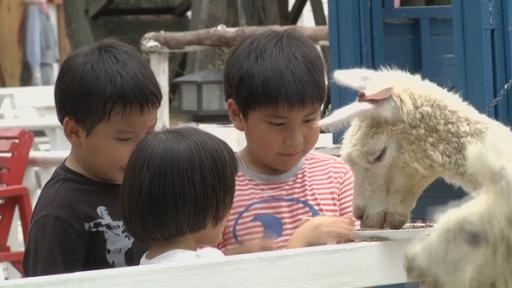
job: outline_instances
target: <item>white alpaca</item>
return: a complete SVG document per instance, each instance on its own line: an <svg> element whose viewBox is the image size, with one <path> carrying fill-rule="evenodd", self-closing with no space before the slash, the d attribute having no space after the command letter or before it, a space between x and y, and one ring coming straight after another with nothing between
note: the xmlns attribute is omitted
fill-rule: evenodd
<svg viewBox="0 0 512 288"><path fill-rule="evenodd" d="M376 227L401 228L406 221L418 198L426 186L439 177L462 187L474 196L472 200L445 213L438 222L436 230L431 236L413 243L406 253L406 270L411 279L432 279L436 286L447 287L512 287L512 135L507 127L481 114L455 94L449 92L433 83L402 71L387 69L379 71L364 69L338 70L334 75L335 83L358 90L359 94L357 101L336 111L319 123L326 130L336 130L351 124L342 142L341 156L351 167L355 175L354 215L362 221L362 227Z"/></svg>

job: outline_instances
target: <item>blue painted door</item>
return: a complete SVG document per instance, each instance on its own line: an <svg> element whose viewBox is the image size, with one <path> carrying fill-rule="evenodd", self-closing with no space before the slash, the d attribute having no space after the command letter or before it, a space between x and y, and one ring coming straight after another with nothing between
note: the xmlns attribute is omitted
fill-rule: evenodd
<svg viewBox="0 0 512 288"><path fill-rule="evenodd" d="M392 66L404 69L414 73L419 73L446 88L457 91L482 112L486 113L489 105L503 87L512 77L511 49L512 45L512 1L502 0L454 0L453 6L437 6L392 8L392 1L382 0L361 1L357 0L329 0L330 71L341 68L362 67L378 68L384 66ZM512 100L506 96L487 114L508 125L512 124ZM353 101L355 93L333 85L331 89L331 102L334 109Z"/></svg>
<svg viewBox="0 0 512 288"><path fill-rule="evenodd" d="M493 107L489 105L500 92L506 83L512 78L511 51L512 32L511 28L512 20L512 2L507 0L474 0L470 1L454 0L454 30L456 50L457 80L457 87L461 90L464 97L481 111L510 126L512 122L512 102L509 90L505 97Z"/></svg>

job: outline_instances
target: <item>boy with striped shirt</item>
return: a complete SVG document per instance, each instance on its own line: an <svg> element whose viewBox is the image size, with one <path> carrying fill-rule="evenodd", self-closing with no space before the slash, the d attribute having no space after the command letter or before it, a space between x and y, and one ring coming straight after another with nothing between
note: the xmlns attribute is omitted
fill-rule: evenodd
<svg viewBox="0 0 512 288"><path fill-rule="evenodd" d="M275 31L261 33L242 40L231 52L225 64L224 81L229 116L235 127L246 134L247 144L237 155L239 160L239 172L236 178L236 190L234 200L223 235L223 239L219 246L226 254L237 254L284 248L300 247L347 241L351 238L354 225L352 214L352 189L353 177L350 168L337 158L311 151L319 136L320 107L325 98L326 90L323 60L313 43L296 31L288 30L283 32Z"/></svg>

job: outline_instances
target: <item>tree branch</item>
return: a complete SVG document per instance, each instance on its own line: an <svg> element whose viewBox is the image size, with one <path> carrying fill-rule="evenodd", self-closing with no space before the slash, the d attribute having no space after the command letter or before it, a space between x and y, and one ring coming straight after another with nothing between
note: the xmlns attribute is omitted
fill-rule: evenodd
<svg viewBox="0 0 512 288"><path fill-rule="evenodd" d="M253 26L230 28L221 25L213 28L182 32L150 32L145 34L140 41L140 47L142 51L149 52L183 52L197 50L197 46L220 47L230 47L234 45L243 38L247 36L270 30L277 30L281 31L289 29L294 29L302 33L308 38L316 43L328 40L328 30L327 26L306 27L304 26Z"/></svg>

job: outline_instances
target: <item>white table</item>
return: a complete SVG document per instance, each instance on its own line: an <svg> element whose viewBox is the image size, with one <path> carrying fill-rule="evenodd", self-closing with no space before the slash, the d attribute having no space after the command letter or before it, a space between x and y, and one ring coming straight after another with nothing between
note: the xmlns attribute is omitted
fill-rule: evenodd
<svg viewBox="0 0 512 288"><path fill-rule="evenodd" d="M50 150L70 150L70 145L65 136L61 125L57 119L55 115L52 117L29 117L22 119L0 119L0 128L21 128L25 129L29 131L44 131L48 137L50 142Z"/></svg>

